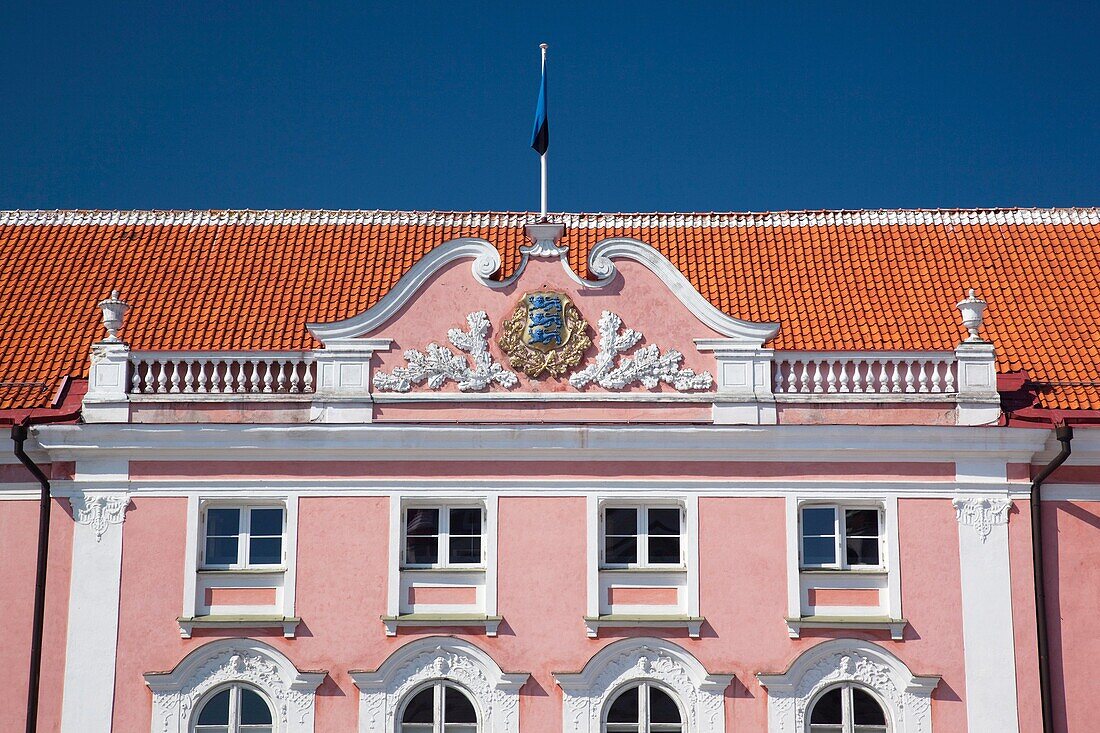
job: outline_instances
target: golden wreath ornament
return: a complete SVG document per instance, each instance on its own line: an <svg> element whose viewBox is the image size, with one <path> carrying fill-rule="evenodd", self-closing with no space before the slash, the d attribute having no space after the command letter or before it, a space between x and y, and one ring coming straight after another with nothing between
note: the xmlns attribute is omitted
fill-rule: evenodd
<svg viewBox="0 0 1100 733"><path fill-rule="evenodd" d="M546 291L527 293L519 302L512 316L502 323L498 344L509 359L512 367L534 378L546 373L556 376L561 376L579 364L592 342L587 332L588 326L574 304L562 293Z"/></svg>

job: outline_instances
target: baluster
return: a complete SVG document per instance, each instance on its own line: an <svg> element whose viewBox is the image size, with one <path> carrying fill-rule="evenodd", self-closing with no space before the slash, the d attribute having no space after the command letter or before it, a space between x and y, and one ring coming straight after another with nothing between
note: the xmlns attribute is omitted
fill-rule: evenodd
<svg viewBox="0 0 1100 733"><path fill-rule="evenodd" d="M918 368L918 374L919 386L918 391L922 393L929 393L930 391L928 370L930 366L930 362L920 360Z"/></svg>
<svg viewBox="0 0 1100 733"><path fill-rule="evenodd" d="M813 384L812 393L821 393L823 389L824 374L823 373L825 363L822 359L813 363Z"/></svg>
<svg viewBox="0 0 1100 733"><path fill-rule="evenodd" d="M259 363L264 366L263 389L263 393L271 393L272 391L274 361L265 361L261 360Z"/></svg>
<svg viewBox="0 0 1100 733"><path fill-rule="evenodd" d="M293 362L288 362L290 375L289 390L290 393L300 393L300 386L299 363L295 361Z"/></svg>
<svg viewBox="0 0 1100 733"><path fill-rule="evenodd" d="M783 361L773 362L774 377L773 388L773 393L780 393L784 391L784 382Z"/></svg>
<svg viewBox="0 0 1100 733"><path fill-rule="evenodd" d="M940 393L942 384L941 382L942 378L941 371L942 361L936 360L931 363L930 392L935 393Z"/></svg>
<svg viewBox="0 0 1100 733"><path fill-rule="evenodd" d="M916 360L911 360L907 361L903 361L902 365L905 369L905 387L904 391L907 393L911 393L916 391L915 384L915 378Z"/></svg>
<svg viewBox="0 0 1100 733"><path fill-rule="evenodd" d="M810 389L808 375L808 361L804 359L798 360L798 370L797 374L798 388L798 393L809 393Z"/></svg>
<svg viewBox="0 0 1100 733"><path fill-rule="evenodd" d="M837 367L839 363L835 360L828 363L826 378L827 382L826 387L826 392L831 393L836 393L838 390L837 386L838 382Z"/></svg>
<svg viewBox="0 0 1100 733"><path fill-rule="evenodd" d="M870 372L870 363L863 360L854 360L852 369L853 382L852 391L855 393L862 393L866 390L866 386Z"/></svg>
<svg viewBox="0 0 1100 733"><path fill-rule="evenodd" d="M313 364L309 362L304 362L304 383L303 392L308 393L313 393L313 375L312 370Z"/></svg>
<svg viewBox="0 0 1100 733"><path fill-rule="evenodd" d="M210 393L215 394L223 393L221 371L222 362L216 361L212 361L211 364L212 368L210 388Z"/></svg>
<svg viewBox="0 0 1100 733"><path fill-rule="evenodd" d="M282 393L287 391L286 384L287 380L286 375L287 361L283 360L278 362L277 381L276 391Z"/></svg>
<svg viewBox="0 0 1100 733"><path fill-rule="evenodd" d="M131 379L131 386L130 393L141 393L141 384L142 380L141 375L141 367L144 362L138 362L133 365L133 375Z"/></svg>
<svg viewBox="0 0 1100 733"><path fill-rule="evenodd" d="M245 393L247 390L247 381L246 366L248 362L243 359L237 359L236 362L237 366L236 391L238 393Z"/></svg>
<svg viewBox="0 0 1100 733"><path fill-rule="evenodd" d="M157 384L154 390L155 393L164 393L168 390L166 388L167 376L166 374L167 362L160 362L156 364L158 368L157 373Z"/></svg>
<svg viewBox="0 0 1100 733"><path fill-rule="evenodd" d="M955 373L954 375L955 362L950 362L946 364L946 371L944 379L945 386L944 387L944 392L949 393L955 393Z"/></svg>
<svg viewBox="0 0 1100 733"><path fill-rule="evenodd" d="M851 392L850 385L849 368L850 364L854 370L858 367L857 363L853 361L843 361L839 363L840 365L840 376L839 391L842 393L847 393Z"/></svg>
<svg viewBox="0 0 1100 733"><path fill-rule="evenodd" d="M261 361L258 359L252 359L248 361L252 365L251 376L251 380L249 392L254 393L260 392L261 379L260 370Z"/></svg>
<svg viewBox="0 0 1100 733"><path fill-rule="evenodd" d="M194 377L193 372L194 362L190 361L186 361L184 369L184 387L182 391L185 393L193 393Z"/></svg>
<svg viewBox="0 0 1100 733"><path fill-rule="evenodd" d="M890 366L888 378L888 392L902 392L899 365L899 360L890 360Z"/></svg>

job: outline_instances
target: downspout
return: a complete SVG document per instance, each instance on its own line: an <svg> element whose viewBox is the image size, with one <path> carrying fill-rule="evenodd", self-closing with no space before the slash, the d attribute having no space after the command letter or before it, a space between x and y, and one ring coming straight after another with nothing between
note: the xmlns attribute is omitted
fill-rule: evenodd
<svg viewBox="0 0 1100 733"><path fill-rule="evenodd" d="M1055 427L1055 437L1061 444L1061 449L1057 456L1041 470L1032 482L1030 496L1031 520L1037 639L1043 729L1044 733L1054 733L1050 672L1048 632L1047 625L1043 551L1041 493L1042 483L1070 457L1073 434L1072 427L1064 424Z"/></svg>
<svg viewBox="0 0 1100 733"><path fill-rule="evenodd" d="M50 482L38 465L25 453L24 444L28 435L28 427L26 421L12 426L11 437L15 444L14 453L26 469L37 479L41 486L40 496L37 559L29 674L26 720L26 733L36 733L43 636L44 610L51 510Z"/></svg>

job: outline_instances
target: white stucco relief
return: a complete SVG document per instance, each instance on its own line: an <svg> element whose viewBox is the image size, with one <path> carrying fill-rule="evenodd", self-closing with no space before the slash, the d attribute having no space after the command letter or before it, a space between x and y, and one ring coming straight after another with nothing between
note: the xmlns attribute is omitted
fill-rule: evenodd
<svg viewBox="0 0 1100 733"><path fill-rule="evenodd" d="M191 652L171 673L148 673L143 676L153 695L152 733L186 733L192 729L193 719L207 694L228 683L239 682L252 685L263 693L275 710L278 733L312 733L314 729L314 711L315 693L325 676L326 672L301 672L281 653L261 642L250 639L225 639L204 645Z"/></svg>
<svg viewBox="0 0 1100 733"><path fill-rule="evenodd" d="M600 733L605 707L619 691L633 683L645 681L656 682L671 691L684 712L684 729L696 733L723 733L725 729L724 692L734 677L730 675L712 675L687 651L669 641L653 638L637 638L618 641L608 645L594 655L579 673L555 673L554 678L563 691L563 729L571 733Z"/></svg>
<svg viewBox="0 0 1100 733"><path fill-rule="evenodd" d="M129 494L122 493L113 493L109 494L97 493L80 493L69 498L74 520L82 525L89 525L94 533L97 542L101 541L103 536L112 524L122 524L125 518L125 514L130 502Z"/></svg>
<svg viewBox="0 0 1100 733"><path fill-rule="evenodd" d="M967 496L953 499L952 503L956 511L956 518L960 524L974 528L983 544L987 540L994 526L1007 524L1009 511L1012 505L1011 500L995 497Z"/></svg>
<svg viewBox="0 0 1100 733"><path fill-rule="evenodd" d="M816 645L799 656L783 674L762 674L757 677L768 692L769 733L804 733L810 704L827 688L844 683L857 683L869 689L884 705L893 733L931 733L931 693L941 679L937 676L915 676L904 663L885 649L869 642L851 639L837 639Z"/></svg>
<svg viewBox="0 0 1100 733"><path fill-rule="evenodd" d="M426 637L409 643L399 648L374 672L354 671L349 673L359 690L359 733L389 733L397 728L396 717L407 696L426 683L436 680L445 680L456 684L468 692L478 712L480 729L486 733L519 733L519 691L530 675L525 673L505 674L490 656L472 643L452 637Z"/></svg>

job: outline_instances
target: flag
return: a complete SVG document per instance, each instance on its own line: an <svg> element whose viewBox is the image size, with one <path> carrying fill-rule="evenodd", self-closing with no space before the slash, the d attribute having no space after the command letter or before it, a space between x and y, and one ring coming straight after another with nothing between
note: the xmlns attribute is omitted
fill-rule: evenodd
<svg viewBox="0 0 1100 733"><path fill-rule="evenodd" d="M545 155L548 149L549 137L547 102L547 80L545 62L544 57L538 100L536 110L531 142L531 147L541 155Z"/></svg>

